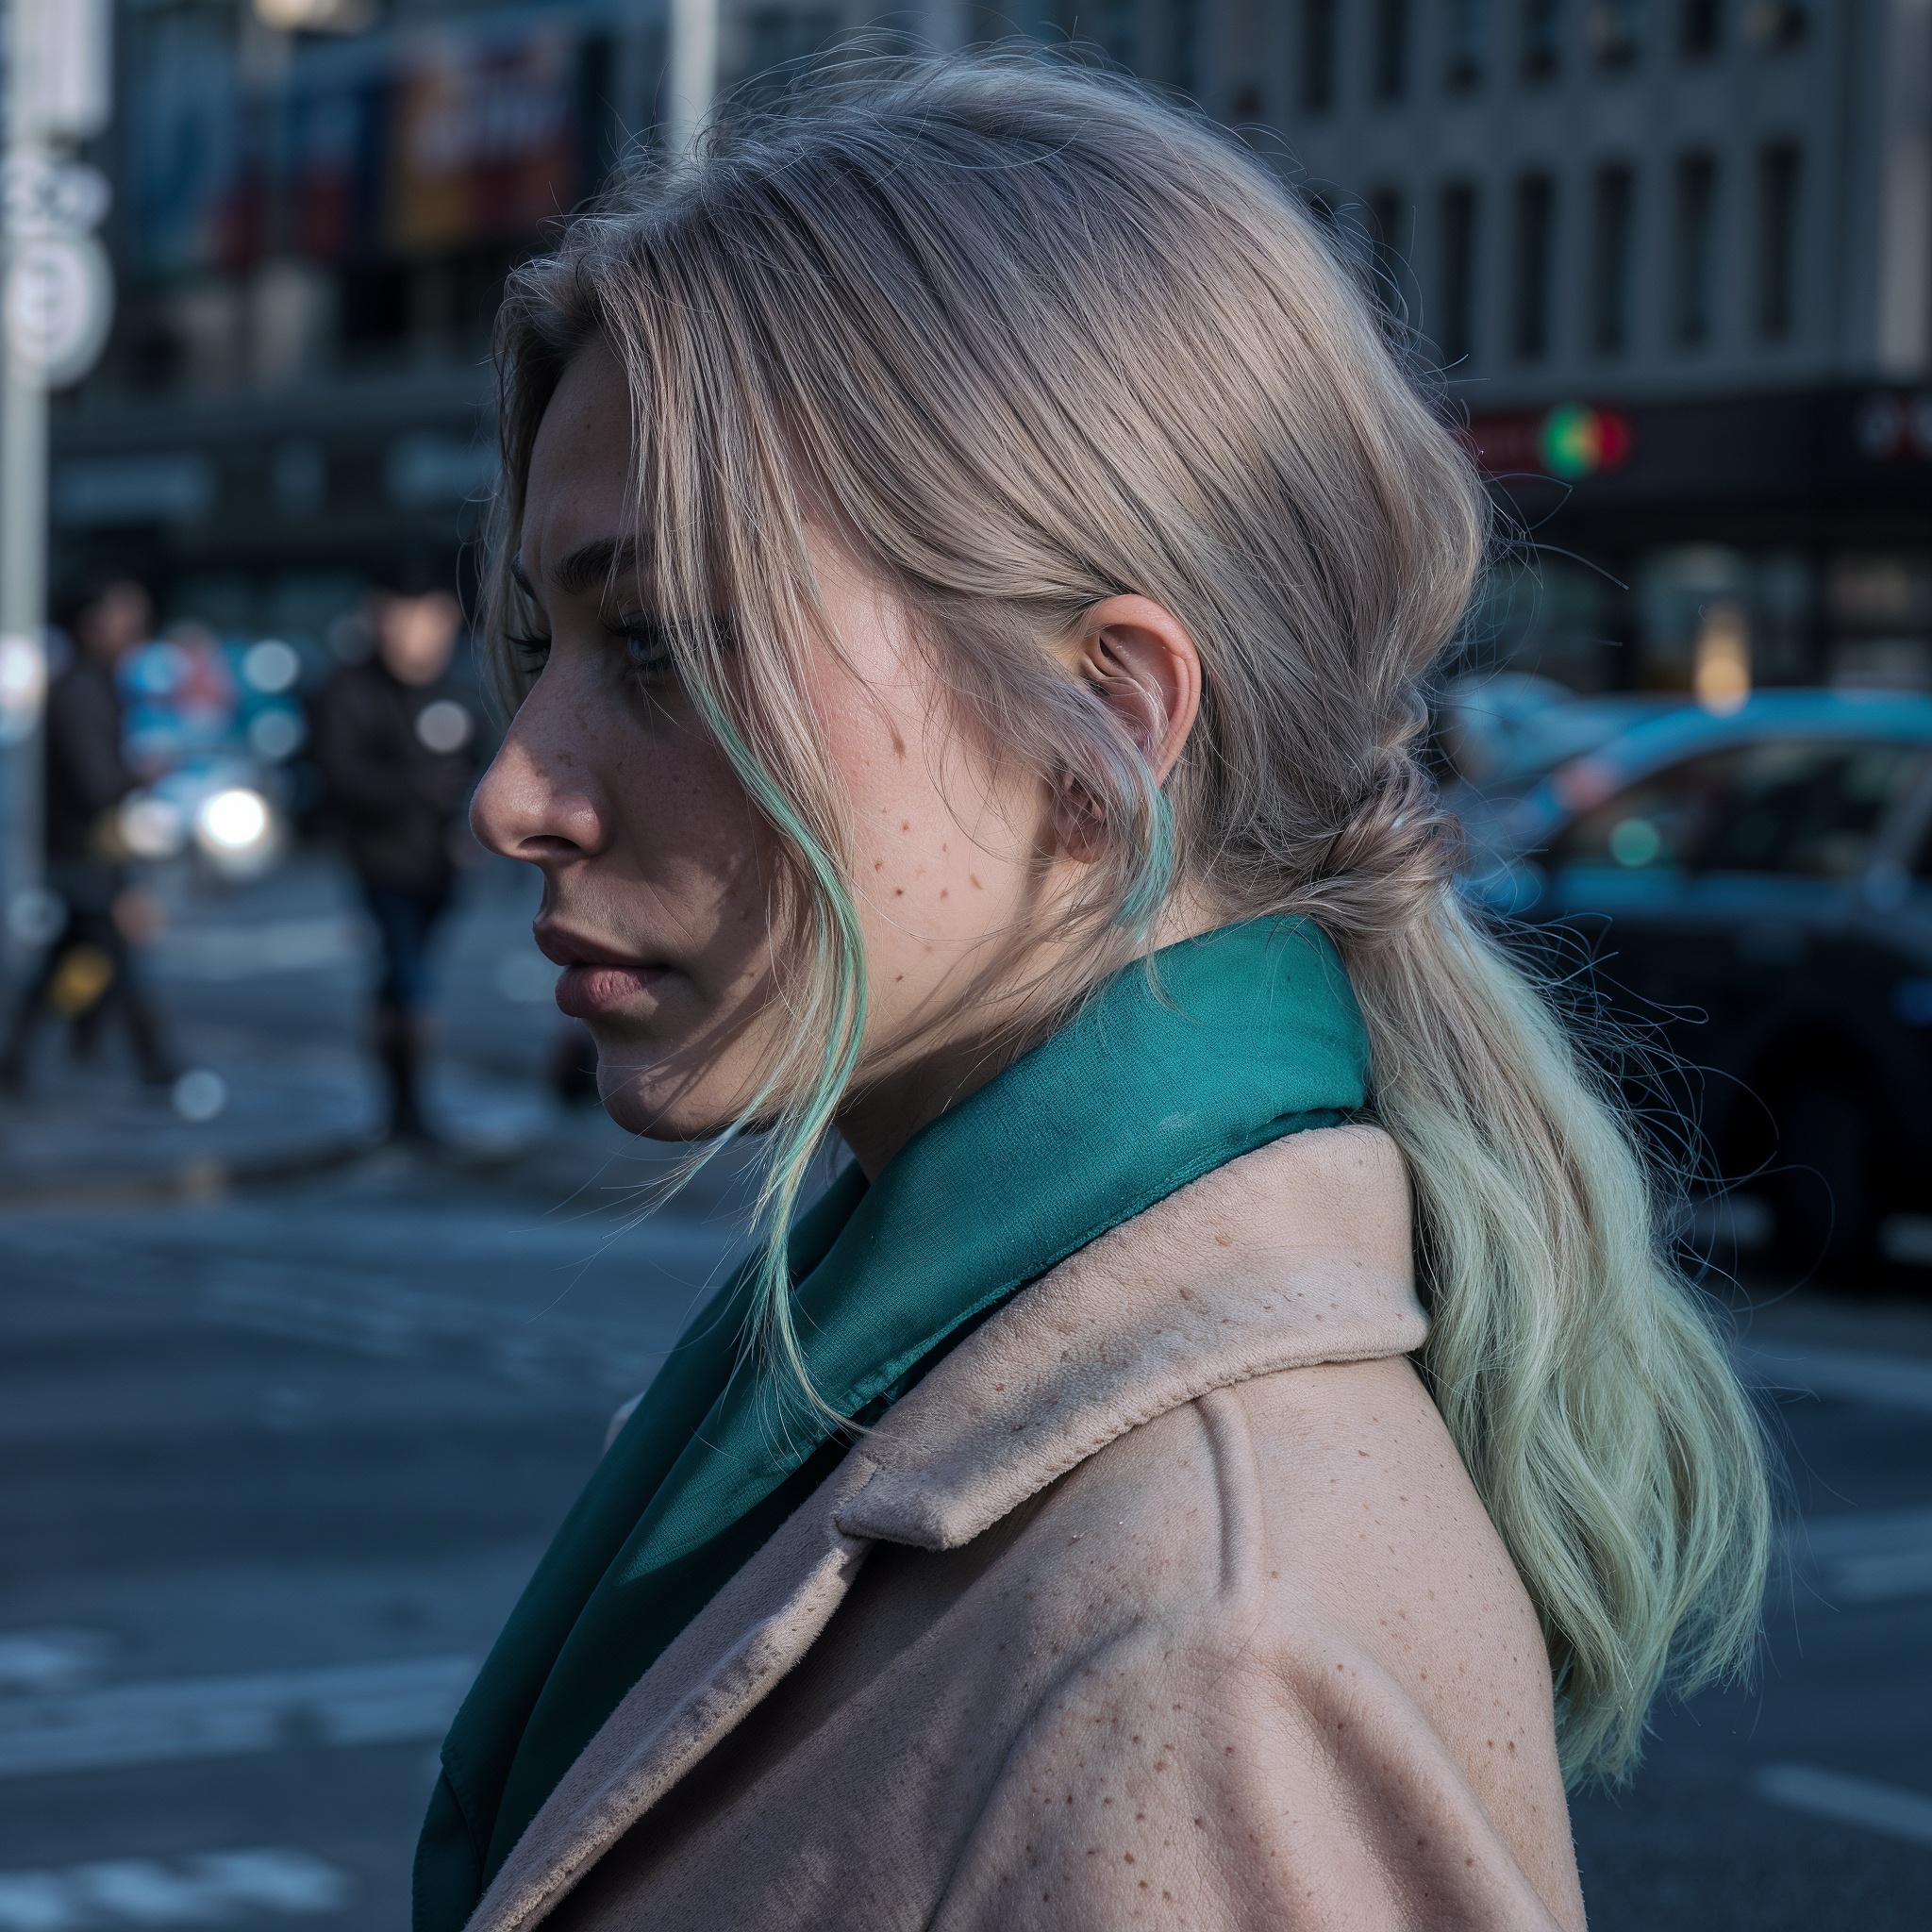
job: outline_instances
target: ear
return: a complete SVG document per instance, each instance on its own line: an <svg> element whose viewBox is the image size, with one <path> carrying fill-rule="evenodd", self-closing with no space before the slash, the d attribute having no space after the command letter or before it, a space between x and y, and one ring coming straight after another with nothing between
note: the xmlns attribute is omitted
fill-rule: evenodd
<svg viewBox="0 0 1932 1932"><path fill-rule="evenodd" d="M1130 594L1108 598L1089 608L1073 641L1075 675L1103 699L1147 761L1158 783L1166 781L1198 719L1202 687L1201 661L1192 639L1170 611L1147 597Z"/></svg>

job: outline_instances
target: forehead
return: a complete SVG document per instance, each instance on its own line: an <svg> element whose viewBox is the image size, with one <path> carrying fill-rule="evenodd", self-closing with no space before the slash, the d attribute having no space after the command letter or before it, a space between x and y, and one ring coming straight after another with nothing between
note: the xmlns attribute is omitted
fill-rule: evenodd
<svg viewBox="0 0 1932 1932"><path fill-rule="evenodd" d="M518 546L524 570L535 584L559 561L590 544L618 541L628 535L627 494L633 468L632 412L628 389L620 364L601 340L596 338L570 361L542 418L533 445Z"/></svg>

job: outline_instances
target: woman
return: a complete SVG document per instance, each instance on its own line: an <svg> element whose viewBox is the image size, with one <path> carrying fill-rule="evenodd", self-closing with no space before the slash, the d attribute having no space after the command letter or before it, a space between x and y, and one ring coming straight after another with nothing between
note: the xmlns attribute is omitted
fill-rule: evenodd
<svg viewBox="0 0 1932 1932"><path fill-rule="evenodd" d="M1420 682L1468 603L1485 541L1484 495L1460 447L1402 376L1368 300L1292 199L1241 149L1127 87L1018 58L828 79L583 220L512 284L502 324L504 473L494 622L514 720L474 810L484 841L540 868L560 1007L591 1024L612 1116L660 1139L768 1130L767 1248L691 1326L568 1519L452 1729L417 1865L421 1932L528 1927L1581 1926L1562 1782L1628 1768L1666 1666L1696 1684L1746 1661L1767 1548L1764 1476L1752 1419L1694 1297L1668 1267L1631 1141L1548 1011L1449 890L1455 845L1414 754ZM787 1236L813 1153L835 1127L855 1159Z"/></svg>

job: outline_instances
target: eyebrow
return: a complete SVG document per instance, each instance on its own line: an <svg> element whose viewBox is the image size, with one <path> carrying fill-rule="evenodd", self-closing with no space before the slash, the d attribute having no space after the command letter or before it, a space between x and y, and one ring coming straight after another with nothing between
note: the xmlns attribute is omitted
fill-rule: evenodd
<svg viewBox="0 0 1932 1932"><path fill-rule="evenodd" d="M638 569L639 546L634 538L607 538L591 541L567 555L547 574L551 584L565 596L577 596ZM534 600L538 593L518 555L510 557L509 575L523 592Z"/></svg>

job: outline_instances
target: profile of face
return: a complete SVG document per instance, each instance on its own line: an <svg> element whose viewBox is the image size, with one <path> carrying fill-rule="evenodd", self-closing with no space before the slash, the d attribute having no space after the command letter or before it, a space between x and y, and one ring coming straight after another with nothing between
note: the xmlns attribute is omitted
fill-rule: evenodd
<svg viewBox="0 0 1932 1932"><path fill-rule="evenodd" d="M753 1102L788 1026L771 906L777 848L731 766L675 678L655 625L648 588L627 563L632 412L621 365L595 341L571 360L541 423L530 463L515 567L536 618L526 658L537 675L473 801L472 825L486 847L537 866L544 878L537 941L561 968L557 1002L594 1034L605 1106L620 1124L658 1139L695 1139L719 1131ZM987 1015L958 1009L958 994L1052 905L1085 860L1056 786L978 748L951 722L936 671L897 602L830 541L813 541L810 559L831 636L809 641L808 688L797 693L843 791L869 987L861 1077L839 1124L870 1172L962 1088ZM1198 709L1199 661L1171 615L1144 598L1111 597L1062 646L1069 675L1086 678L1137 735L1158 774L1170 769Z"/></svg>
<svg viewBox="0 0 1932 1932"><path fill-rule="evenodd" d="M461 609L454 595L441 589L418 596L383 592L374 599L371 617L381 662L399 682L415 688L436 682L449 668L461 622Z"/></svg>
<svg viewBox="0 0 1932 1932"><path fill-rule="evenodd" d="M113 582L79 612L75 625L76 640L87 655L97 662L110 666L152 636L154 610L147 591L138 583L130 579Z"/></svg>

